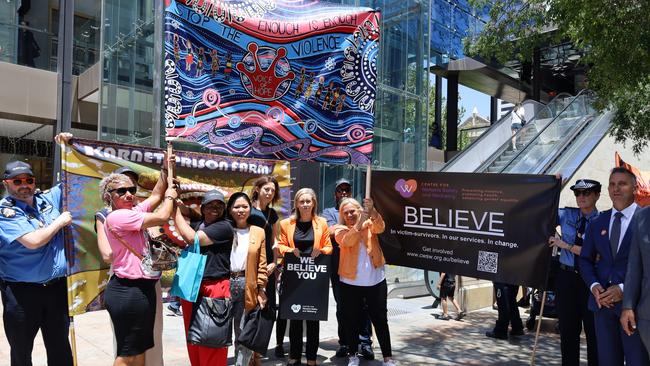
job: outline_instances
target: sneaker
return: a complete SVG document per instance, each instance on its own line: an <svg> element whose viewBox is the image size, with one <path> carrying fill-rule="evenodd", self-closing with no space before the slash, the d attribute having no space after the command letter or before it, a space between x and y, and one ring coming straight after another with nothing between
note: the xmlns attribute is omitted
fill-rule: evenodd
<svg viewBox="0 0 650 366"><path fill-rule="evenodd" d="M462 311L457 314L456 319L458 321L462 320L462 318L464 318L466 314L464 311Z"/></svg>
<svg viewBox="0 0 650 366"><path fill-rule="evenodd" d="M335 356L336 357L340 358L345 357L347 356L349 352L349 348L345 345L340 345L339 349L336 351Z"/></svg>
<svg viewBox="0 0 650 366"><path fill-rule="evenodd" d="M356 355L354 356L350 356L348 361L348 365L346 366L359 366L360 361L358 357Z"/></svg>
<svg viewBox="0 0 650 366"><path fill-rule="evenodd" d="M277 345L274 351L275 357L280 358L284 358L285 354L285 352L283 346L284 345Z"/></svg>
<svg viewBox="0 0 650 366"><path fill-rule="evenodd" d="M374 360L375 358L375 356L371 345L369 344L363 344L362 343L360 352L363 358L367 360Z"/></svg>
<svg viewBox="0 0 650 366"><path fill-rule="evenodd" d="M507 334L505 334L497 333L493 331L489 331L485 333L486 337L498 339L507 340L508 338Z"/></svg>
<svg viewBox="0 0 650 366"><path fill-rule="evenodd" d="M167 306L167 309L173 313L173 315L178 316L182 316L182 312L180 308L175 307L170 304L170 305Z"/></svg>
<svg viewBox="0 0 650 366"><path fill-rule="evenodd" d="M382 363L382 366L397 366L396 362L395 361L391 359L392 360L387 361Z"/></svg>

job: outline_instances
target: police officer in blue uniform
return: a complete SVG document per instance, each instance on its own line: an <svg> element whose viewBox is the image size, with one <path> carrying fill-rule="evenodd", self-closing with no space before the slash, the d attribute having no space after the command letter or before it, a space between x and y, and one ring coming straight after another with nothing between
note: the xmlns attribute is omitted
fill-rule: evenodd
<svg viewBox="0 0 650 366"><path fill-rule="evenodd" d="M69 319L68 314L66 275L66 260L64 250L63 228L73 222L69 212L60 212L62 197L62 188L60 184L45 192L36 191L36 180L29 164L17 160L7 164L3 176L3 183L8 195L0 201L0 291L2 296L4 329L11 348L10 354L12 366L32 365L31 356L35 336L40 329L44 340L49 366L69 366L74 363L68 338Z"/></svg>
<svg viewBox="0 0 650 366"><path fill-rule="evenodd" d="M597 348L593 313L588 310L587 304L590 291L580 276L577 258L580 256L584 234L587 226L591 220L598 216L596 203L600 196L601 185L598 181L587 179L580 179L571 188L576 198L577 208L567 207L559 209L559 224L561 228L562 238L555 236L549 238L549 244L560 249L560 268L555 282L557 306L561 343L562 366L580 366L580 335L584 326L587 343L587 350L588 366L598 365Z"/></svg>

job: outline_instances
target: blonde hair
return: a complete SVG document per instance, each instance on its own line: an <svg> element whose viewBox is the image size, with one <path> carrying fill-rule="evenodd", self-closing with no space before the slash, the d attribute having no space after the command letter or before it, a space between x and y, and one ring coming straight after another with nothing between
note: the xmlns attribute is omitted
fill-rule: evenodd
<svg viewBox="0 0 650 366"><path fill-rule="evenodd" d="M359 210L363 210L363 208L359 202L355 199L350 197L345 197L347 198L342 199L339 204L339 224L341 224L345 225L344 214L342 208L346 205L351 205L355 206L355 208Z"/></svg>
<svg viewBox="0 0 650 366"><path fill-rule="evenodd" d="M314 203L311 214L312 214L312 218L317 216L316 214L317 210L318 202L316 194L314 190L310 188L302 188L297 191L294 197L294 210L292 216L294 219L299 220L300 218L300 213L298 209L298 201L300 197L307 194L311 195Z"/></svg>
<svg viewBox="0 0 650 366"><path fill-rule="evenodd" d="M133 184L132 180L126 174L120 174L112 173L102 179L99 185L100 196L103 202L109 207L111 207L110 190L114 185L122 183Z"/></svg>

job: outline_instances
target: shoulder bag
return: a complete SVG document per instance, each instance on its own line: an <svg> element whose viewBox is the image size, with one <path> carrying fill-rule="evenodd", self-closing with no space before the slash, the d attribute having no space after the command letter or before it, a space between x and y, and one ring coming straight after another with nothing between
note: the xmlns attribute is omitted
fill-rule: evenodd
<svg viewBox="0 0 650 366"><path fill-rule="evenodd" d="M222 348L232 345L232 303L230 298L212 298L201 296L193 305L189 328L187 334L187 342L191 344L212 348Z"/></svg>
<svg viewBox="0 0 650 366"><path fill-rule="evenodd" d="M174 276L170 294L194 303L197 299L206 264L207 256L200 254L200 247L198 234L195 234L193 245L188 245L181 253L179 258L176 272Z"/></svg>

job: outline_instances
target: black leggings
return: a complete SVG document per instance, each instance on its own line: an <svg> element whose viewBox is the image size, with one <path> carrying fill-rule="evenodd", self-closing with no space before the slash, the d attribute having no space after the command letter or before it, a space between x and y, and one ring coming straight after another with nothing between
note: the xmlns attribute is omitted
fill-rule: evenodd
<svg viewBox="0 0 650 366"><path fill-rule="evenodd" d="M359 321L365 300L368 308L368 312L376 334L382 353L383 357L392 357L392 353L389 329L387 321L387 285L385 280L373 286L357 286L351 285L341 282L341 300L343 304L343 313L345 321L346 342L349 348L350 356L357 352L359 340Z"/></svg>

